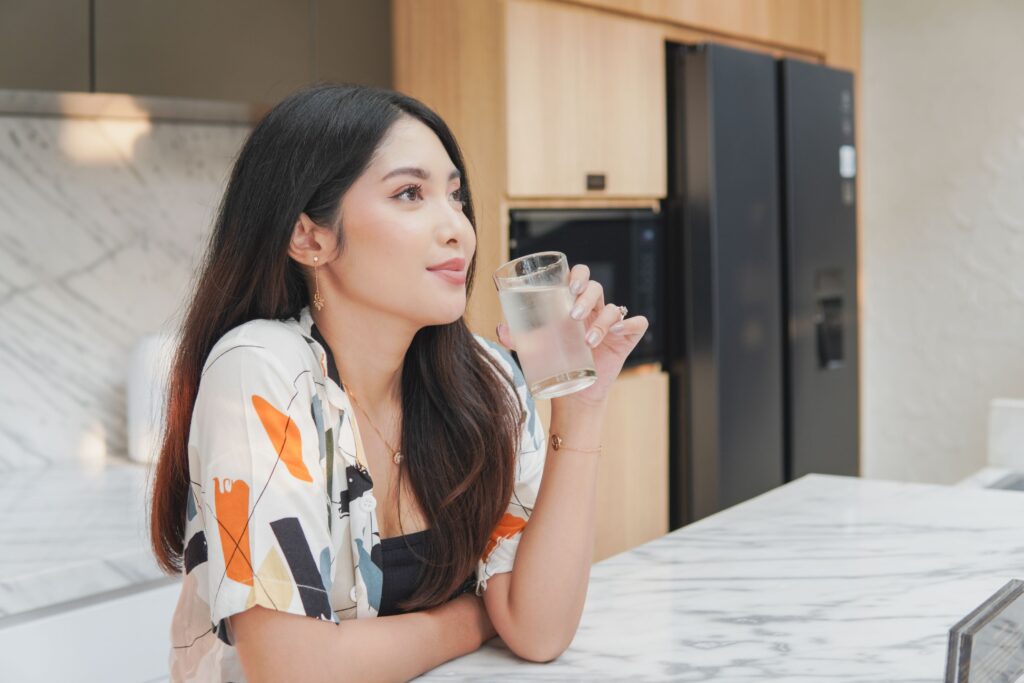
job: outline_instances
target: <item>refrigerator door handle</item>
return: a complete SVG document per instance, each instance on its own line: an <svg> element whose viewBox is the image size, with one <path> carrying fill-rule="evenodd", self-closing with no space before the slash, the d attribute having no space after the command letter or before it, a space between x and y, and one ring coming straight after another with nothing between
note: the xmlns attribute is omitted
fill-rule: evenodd
<svg viewBox="0 0 1024 683"><path fill-rule="evenodd" d="M815 320L816 343L819 369L832 370L844 366L843 347L843 325L842 321L843 299L839 296L833 296L818 299Z"/></svg>

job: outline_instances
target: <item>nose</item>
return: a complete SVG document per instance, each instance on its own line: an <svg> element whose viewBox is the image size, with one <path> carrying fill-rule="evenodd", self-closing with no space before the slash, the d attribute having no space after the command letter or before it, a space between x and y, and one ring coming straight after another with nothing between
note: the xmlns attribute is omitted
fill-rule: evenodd
<svg viewBox="0 0 1024 683"><path fill-rule="evenodd" d="M447 200L439 210L437 220L439 234L445 243L466 239L467 233L472 232L472 227L469 222L468 218L458 206Z"/></svg>

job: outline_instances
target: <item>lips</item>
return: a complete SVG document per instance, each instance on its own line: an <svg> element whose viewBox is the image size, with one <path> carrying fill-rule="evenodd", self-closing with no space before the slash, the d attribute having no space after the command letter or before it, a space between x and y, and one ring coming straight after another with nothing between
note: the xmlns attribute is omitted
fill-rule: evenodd
<svg viewBox="0 0 1024 683"><path fill-rule="evenodd" d="M461 258L453 258L430 267L427 270L433 273L451 284L460 285L465 284L466 279L465 264L465 259Z"/></svg>
<svg viewBox="0 0 1024 683"><path fill-rule="evenodd" d="M431 273L439 277L452 284L459 285L465 284L466 278L465 272L445 269L441 269L437 270L430 270Z"/></svg>
<svg viewBox="0 0 1024 683"><path fill-rule="evenodd" d="M444 262L428 267L428 270L435 271L439 270L460 271L465 271L465 259L461 258L453 258Z"/></svg>

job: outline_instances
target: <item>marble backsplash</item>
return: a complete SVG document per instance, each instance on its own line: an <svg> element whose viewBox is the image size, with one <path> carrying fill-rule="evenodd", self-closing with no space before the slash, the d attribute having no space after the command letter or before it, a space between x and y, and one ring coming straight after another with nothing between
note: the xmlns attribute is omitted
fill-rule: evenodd
<svg viewBox="0 0 1024 683"><path fill-rule="evenodd" d="M125 372L134 346L146 335L176 329L234 159L249 129L247 125L152 122L141 120L0 116L0 435L0 470L39 468L72 460L97 461L126 458Z"/></svg>

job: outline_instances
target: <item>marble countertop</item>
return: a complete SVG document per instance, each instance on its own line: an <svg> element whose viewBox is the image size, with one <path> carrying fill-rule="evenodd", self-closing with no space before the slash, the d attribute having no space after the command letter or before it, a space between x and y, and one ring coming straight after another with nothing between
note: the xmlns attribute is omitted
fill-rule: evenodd
<svg viewBox="0 0 1024 683"><path fill-rule="evenodd" d="M26 617L35 611L140 586L160 580L173 580L160 571L150 550L147 526L146 493L150 471L148 467L128 462L109 461L99 465L69 463L43 469L5 472L0 481L0 620Z"/></svg>
<svg viewBox="0 0 1024 683"><path fill-rule="evenodd" d="M986 488L991 487L998 482L1008 476L1014 474L1022 474L1021 469L1013 469L1008 467L993 465L989 465L956 483L957 486L980 487Z"/></svg>
<svg viewBox="0 0 1024 683"><path fill-rule="evenodd" d="M586 680L755 682L810 681L902 682L943 680L949 628L1012 578L1024 578L1024 492L895 482L820 475L809 475L593 566L587 602L574 643L559 659L545 665L517 659L498 638L476 652L430 670L421 679L496 680Z"/></svg>

